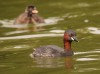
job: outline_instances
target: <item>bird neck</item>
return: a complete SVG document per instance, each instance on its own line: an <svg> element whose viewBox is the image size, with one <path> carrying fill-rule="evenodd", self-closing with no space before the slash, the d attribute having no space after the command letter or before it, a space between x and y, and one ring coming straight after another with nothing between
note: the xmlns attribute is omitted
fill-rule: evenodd
<svg viewBox="0 0 100 74"><path fill-rule="evenodd" d="M72 41L68 40L71 38L66 34L64 34L64 47L65 51L71 51L71 45Z"/></svg>
<svg viewBox="0 0 100 74"><path fill-rule="evenodd" d="M72 50L71 49L71 42L65 41L64 44L64 49L68 51Z"/></svg>

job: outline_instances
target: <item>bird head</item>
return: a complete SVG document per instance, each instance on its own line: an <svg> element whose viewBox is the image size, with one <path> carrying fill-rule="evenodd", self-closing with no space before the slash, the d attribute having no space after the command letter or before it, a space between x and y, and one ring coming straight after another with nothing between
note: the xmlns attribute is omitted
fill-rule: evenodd
<svg viewBox="0 0 100 74"><path fill-rule="evenodd" d="M64 34L66 34L68 37L67 36L68 40L73 41L79 42L76 36L76 35L75 31L71 30L66 30Z"/></svg>

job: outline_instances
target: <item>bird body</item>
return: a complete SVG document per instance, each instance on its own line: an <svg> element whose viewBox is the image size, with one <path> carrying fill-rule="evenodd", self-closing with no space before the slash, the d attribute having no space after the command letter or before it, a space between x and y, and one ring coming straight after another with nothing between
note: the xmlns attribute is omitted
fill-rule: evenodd
<svg viewBox="0 0 100 74"><path fill-rule="evenodd" d="M38 11L35 6L31 5L30 5L26 7L25 12L24 12L18 16L15 20L14 24L30 24L41 23L45 23L43 18L38 15Z"/></svg>
<svg viewBox="0 0 100 74"><path fill-rule="evenodd" d="M67 30L66 32L65 30L64 36L64 40L63 38L64 42L64 48L62 48L58 46L54 45L50 45L42 46L38 48L35 49L31 55L33 57L59 57L68 56L72 56L73 54L73 52L71 48L71 44L73 40L78 42L78 41L76 37L76 33L72 30Z"/></svg>

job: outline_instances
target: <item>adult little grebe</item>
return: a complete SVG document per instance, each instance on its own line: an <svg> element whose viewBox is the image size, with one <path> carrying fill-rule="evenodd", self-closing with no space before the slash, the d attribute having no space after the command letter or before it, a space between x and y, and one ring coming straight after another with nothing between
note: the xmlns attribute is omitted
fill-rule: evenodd
<svg viewBox="0 0 100 74"><path fill-rule="evenodd" d="M66 30L64 34L64 39L63 37L64 43L64 49L55 45L50 45L42 46L38 48L35 49L31 55L33 57L55 57L68 56L72 56L73 54L73 50L72 52L71 45L72 41L74 41L78 42L77 38L76 37L76 33L72 30Z"/></svg>

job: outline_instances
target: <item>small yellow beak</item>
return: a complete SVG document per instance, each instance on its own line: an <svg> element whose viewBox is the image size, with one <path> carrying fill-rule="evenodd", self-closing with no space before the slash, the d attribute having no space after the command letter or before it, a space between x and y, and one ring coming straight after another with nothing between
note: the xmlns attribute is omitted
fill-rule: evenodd
<svg viewBox="0 0 100 74"><path fill-rule="evenodd" d="M39 12L37 10L33 10L32 13L34 14L35 12L35 14Z"/></svg>

